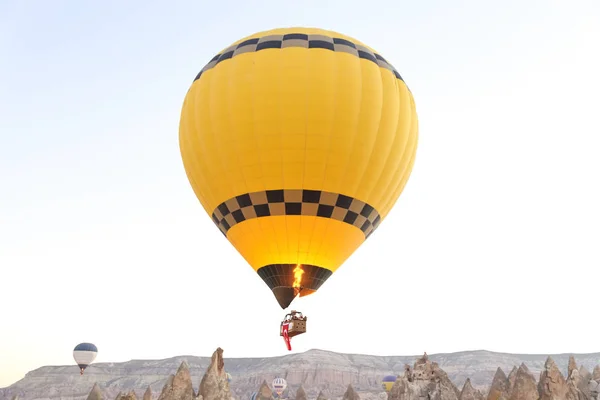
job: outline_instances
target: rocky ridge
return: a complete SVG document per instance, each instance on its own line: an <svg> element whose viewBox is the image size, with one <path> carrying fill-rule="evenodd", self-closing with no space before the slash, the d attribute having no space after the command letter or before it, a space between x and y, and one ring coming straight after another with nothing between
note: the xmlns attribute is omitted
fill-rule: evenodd
<svg viewBox="0 0 600 400"><path fill-rule="evenodd" d="M62 399L66 400L103 399L175 399L208 400L202 393L214 393L214 400L247 399L263 384L257 398L272 399L267 383L277 376L285 377L289 386L282 397L293 398L298 390L299 400L319 398L323 400L357 396L364 400L379 399L381 394L380 376L392 374L401 376L394 386L390 400L434 399L445 400L519 400L539 399L592 400L598 396L600 377L600 367L595 365L600 359L600 354L586 355L577 359L586 364L577 366L574 358L563 355L543 359L539 356L518 356L487 352L468 352L420 357L411 367L404 361L410 357L384 357L342 354L317 350L268 359L229 359L227 368L222 356L222 350L218 349L211 358L183 357L159 361L135 361L111 364L93 364L82 378L70 367L44 367L30 373L22 380L7 388L0 390L0 400L11 400L16 395L22 400ZM502 368L493 368L482 360L493 358L503 361L529 359L527 363L501 363ZM225 369L235 377L230 390L225 377ZM567 368L562 372L552 358L559 359ZM471 360L473 365L458 364L456 360ZM165 370L167 365L178 372L173 375ZM479 353L479 362L474 362L475 353ZM504 369L512 371L507 377ZM540 378L537 382L534 374L538 374ZM482 376L491 377L486 382Z"/></svg>

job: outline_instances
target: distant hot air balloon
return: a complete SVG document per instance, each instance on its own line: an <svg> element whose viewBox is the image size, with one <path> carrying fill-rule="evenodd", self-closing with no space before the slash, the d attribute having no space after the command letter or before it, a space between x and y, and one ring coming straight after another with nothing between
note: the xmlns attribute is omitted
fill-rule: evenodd
<svg viewBox="0 0 600 400"><path fill-rule="evenodd" d="M275 378L272 383L272 386L275 393L277 393L278 397L280 397L287 387L287 383L285 379L281 378Z"/></svg>
<svg viewBox="0 0 600 400"><path fill-rule="evenodd" d="M384 377L382 381L382 386L385 391L388 392L390 391L397 378L395 375L388 375Z"/></svg>
<svg viewBox="0 0 600 400"><path fill-rule="evenodd" d="M75 347L73 351L73 355L74 359L80 368L80 374L83 375L84 371L95 359L97 355L98 349L94 344L90 343L80 343Z"/></svg>
<svg viewBox="0 0 600 400"><path fill-rule="evenodd" d="M180 119L179 142L184 168L196 196L215 224L270 288L282 308L287 308L295 297L313 294L377 228L393 207L407 183L415 160L418 138L418 121L413 96L398 71L375 50L352 38L332 31L303 28L287 28L260 32L239 40L215 55L197 75L185 97Z"/></svg>

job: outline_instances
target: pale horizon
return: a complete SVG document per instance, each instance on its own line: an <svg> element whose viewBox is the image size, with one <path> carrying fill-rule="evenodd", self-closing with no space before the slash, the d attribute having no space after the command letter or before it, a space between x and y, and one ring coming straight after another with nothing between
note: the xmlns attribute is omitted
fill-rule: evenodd
<svg viewBox="0 0 600 400"><path fill-rule="evenodd" d="M251 3L227 0L206 4L185 0L170 3L108 0L98 4L8 0L0 4L0 346L0 389L16 382L32 370L49 365L75 365L71 351L79 342L93 342L99 350L95 363L171 358L183 354L209 356L220 346L226 358L272 357L314 349L367 355L409 355L451 353L474 349L513 354L586 354L600 352L594 310L600 279L600 122L597 114L600 109L600 2L594 0L507 2L500 4L470 0L449 3L435 0L412 3L387 0L284 3L268 0ZM179 153L178 130L182 101L197 72L219 51L252 32L288 26L311 26L337 31L368 44L395 66L414 95L419 121L419 145L413 172L395 207L374 233L314 295L295 300L291 307L308 315L308 333L292 339L292 352L287 351L278 329L284 314L270 290L213 224L190 188ZM241 332L231 323L240 310L253 328ZM359 317L357 328L339 335L337 323Z"/></svg>

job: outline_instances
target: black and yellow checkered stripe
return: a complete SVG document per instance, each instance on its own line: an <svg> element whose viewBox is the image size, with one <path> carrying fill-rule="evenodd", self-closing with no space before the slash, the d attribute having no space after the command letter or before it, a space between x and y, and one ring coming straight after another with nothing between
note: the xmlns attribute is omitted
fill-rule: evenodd
<svg viewBox="0 0 600 400"><path fill-rule="evenodd" d="M220 204L212 214L213 221L225 236L230 228L248 219L272 216L294 215L313 216L334 219L354 226L362 231L366 238L378 227L381 218L378 212L370 205L360 200L341 194L317 190L297 189L282 189L255 192L243 194L232 198Z"/></svg>
<svg viewBox="0 0 600 400"><path fill-rule="evenodd" d="M213 57L210 61L197 75L193 81L199 80L203 73L213 68L220 63L227 60L244 53L256 52L267 49L281 49L293 47L312 49L323 49L338 52L344 52L372 62L382 68L390 70L397 79L404 81L398 71L386 60L379 54L373 52L366 47L352 42L346 39L326 36L318 34L288 33L289 34L270 35L259 38L254 38L246 40L236 45L233 45Z"/></svg>

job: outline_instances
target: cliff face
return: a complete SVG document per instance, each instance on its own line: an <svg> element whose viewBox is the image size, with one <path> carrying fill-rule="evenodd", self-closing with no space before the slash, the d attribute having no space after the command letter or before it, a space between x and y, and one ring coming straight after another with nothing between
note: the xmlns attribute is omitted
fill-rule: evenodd
<svg viewBox="0 0 600 400"><path fill-rule="evenodd" d="M350 384L363 400L378 399L381 392L381 377L387 375L404 376L406 364L413 364L416 357L355 355L316 350L272 358L225 359L222 370L230 373L233 377L229 395L236 399L245 400L265 382L269 384L277 376L285 377L288 383L289 398L293 398L301 384L308 399L316 398L320 390L325 398L334 400L341 399ZM200 391L200 381L211 365L211 358L190 356L159 360L137 360L121 363L106 363L92 364L81 377L76 366L43 367L28 373L24 379L5 389L0 389L0 400L11 400L17 394L20 400L40 400L44 399L85 400L96 382L102 391L104 399L114 399L118 393L126 394L134 390L138 399L150 400L153 392L156 400L173 373L185 362L192 388ZM432 366L421 368L437 368L447 376L449 382L454 386L457 398L462 394L456 387L462 388L469 377L472 389L478 389L487 400L510 400L512 388L518 382L518 365L525 364L530 374L537 377L544 371L556 377L556 370L547 367L547 355L515 355L482 351L430 355L427 359ZM552 355L556 367L568 384L568 391L577 396L578 400L587 400L597 392L600 375L600 368L595 368L600 359L600 353L576 356L579 367L573 363L569 372L569 355ZM492 393L488 390L493 379L498 390ZM218 377L214 377L212 385L222 385ZM468 387L463 398L474 396ZM507 378L503 371L512 371ZM420 369L414 365L413 371Z"/></svg>

